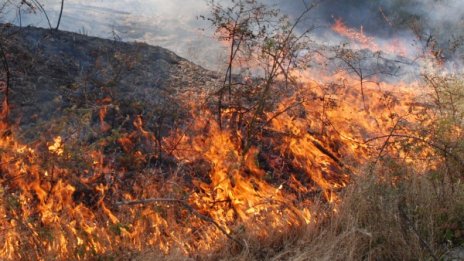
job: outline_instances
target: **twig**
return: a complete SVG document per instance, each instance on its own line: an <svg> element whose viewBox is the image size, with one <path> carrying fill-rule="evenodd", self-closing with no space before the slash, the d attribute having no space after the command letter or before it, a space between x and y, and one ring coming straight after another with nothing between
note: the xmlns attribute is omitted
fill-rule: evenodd
<svg viewBox="0 0 464 261"><path fill-rule="evenodd" d="M375 161L373 165L374 167L378 163L381 157L384 150L386 149L391 138L393 136L396 129L400 122L401 122L402 118L399 118L398 120L392 128L389 134L388 136L387 134L387 138L379 151L379 152Z"/></svg>
<svg viewBox="0 0 464 261"><path fill-rule="evenodd" d="M388 135L384 135L376 137L369 139L364 142L366 144L376 140L391 137L395 137L411 139L425 143L425 144L442 152L446 155L450 155L461 167L464 167L464 161L462 158L455 154L450 152L447 148L442 147L439 145L426 140L424 138L411 135L403 134L392 134Z"/></svg>
<svg viewBox="0 0 464 261"><path fill-rule="evenodd" d="M62 0L61 3L61 7L59 15L59 17L55 30L58 31L60 24L63 12L64 2L64 0Z"/></svg>
<svg viewBox="0 0 464 261"><path fill-rule="evenodd" d="M50 30L54 29L53 28L51 24L50 20L47 13L41 3L36 0L32 0L33 2L44 15L48 23L49 27Z"/></svg>
<svg viewBox="0 0 464 261"><path fill-rule="evenodd" d="M304 98L302 101L293 103L293 104L282 110L276 113L264 123L261 127L263 127L269 125L273 120L277 118L281 115L295 107L296 107L306 102L306 101Z"/></svg>
<svg viewBox="0 0 464 261"><path fill-rule="evenodd" d="M26 0L22 0L20 6L20 7L24 4L28 6L33 12L35 8L32 3L31 3Z"/></svg>
<svg viewBox="0 0 464 261"><path fill-rule="evenodd" d="M335 161L335 163L341 167L344 167L344 163L335 155L330 150L325 148L322 144L315 140L312 140L313 145L314 145L323 153L329 157L333 160Z"/></svg>
<svg viewBox="0 0 464 261"><path fill-rule="evenodd" d="M240 247L244 248L244 244L237 239L233 237L223 228L214 220L210 217L207 216L200 213L184 200L177 199L171 198L148 198L150 199L145 199L129 201L122 201L114 203L118 206L127 205L135 205L155 203L176 203L180 205L196 216L204 221L211 223L215 226L227 237L237 243Z"/></svg>
<svg viewBox="0 0 464 261"><path fill-rule="evenodd" d="M407 215L405 211L401 205L399 203L398 207L398 211L399 209L400 216L405 222L408 227L412 230L419 240L422 247L426 249L430 254L432 258L434 261L438 261L439 260L428 243L423 239L415 227L413 222L412 221Z"/></svg>

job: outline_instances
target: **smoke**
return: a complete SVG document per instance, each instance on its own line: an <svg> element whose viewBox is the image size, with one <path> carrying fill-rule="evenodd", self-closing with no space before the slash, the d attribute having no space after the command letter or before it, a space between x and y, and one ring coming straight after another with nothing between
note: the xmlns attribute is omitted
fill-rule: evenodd
<svg viewBox="0 0 464 261"><path fill-rule="evenodd" d="M341 20L349 28L355 29L374 39L380 46L385 45L399 44L406 49L410 60L415 60L420 53L431 51L444 62L446 66L454 71L463 69L464 60L464 1L460 0L327 0L299 0L289 1L265 0L270 4L295 17L299 15L304 7L312 3L318 3L317 7L311 14L311 18L301 26L303 30L311 26L316 25L318 29L314 32L314 36L321 42L326 44L339 43L345 41L332 31L331 27L337 20Z"/></svg>
<svg viewBox="0 0 464 261"><path fill-rule="evenodd" d="M139 41L168 48L180 55L206 67L213 68L217 67L218 61L221 53L219 44L214 44L214 38L208 31L208 25L197 17L209 11L205 1L197 0L119 0L115 1L111 0L88 1L80 0L65 0L64 11L60 29L110 39L117 37L124 41ZM20 20L15 4L11 6L0 18L0 22L9 22L19 25L21 20L23 26L32 25L47 28L48 24L44 15L38 12L32 13L23 6ZM41 0L53 26L56 22L60 7L61 0Z"/></svg>
<svg viewBox="0 0 464 261"><path fill-rule="evenodd" d="M399 30L409 30L411 25L410 23L414 20L424 27L430 30L439 29L448 29L461 27L461 29L454 32L464 33L462 27L464 19L464 1L460 0L392 0L388 1L378 0L314 0L288 1L291 3L273 0L266 0L277 5L283 10L288 11L295 15L301 12L302 2L308 3L319 3L318 9L312 14L324 24L329 24L333 23L335 19L342 19L349 27L363 27L366 33L380 37L386 37L390 36Z"/></svg>
<svg viewBox="0 0 464 261"><path fill-rule="evenodd" d="M61 29L110 39L116 35L126 41L141 41L168 48L183 56L209 68L217 68L221 55L221 46L214 43L211 26L196 17L208 14L207 0L102 0L98 1L66 0ZM462 48L452 48L459 45L460 41L464 42L464 1L460 0L341 0L295 0L289 1L263 0L268 4L280 9L294 17L299 14L304 6L317 1L321 3L311 12L310 19L301 25L301 28L316 25L318 29L313 33L324 42L330 42L337 38L330 28L336 19L340 19L349 27L361 29L366 34L384 41L394 38L400 38L412 41L418 34L426 40L430 36L438 47L446 50L443 55L447 57L464 57ZM48 26L43 15L29 13L23 9L21 23L25 25ZM56 23L61 0L41 0L52 23ZM13 7L0 18L0 21L19 24L18 12ZM226 5L230 0L222 0Z"/></svg>
<svg viewBox="0 0 464 261"><path fill-rule="evenodd" d="M362 27L367 34L380 38L386 39L414 34L415 40L421 41L423 45L429 45L426 47L438 50L442 50L441 57L446 60L452 60L456 61L464 59L464 51L462 46L464 43L464 1L460 0L394 0L390 1L356 0L329 0L323 4L322 9L324 10L326 21L330 22L328 15L340 17L350 26L355 27ZM348 14L343 16L340 10L344 10ZM337 5L337 9L332 7Z"/></svg>

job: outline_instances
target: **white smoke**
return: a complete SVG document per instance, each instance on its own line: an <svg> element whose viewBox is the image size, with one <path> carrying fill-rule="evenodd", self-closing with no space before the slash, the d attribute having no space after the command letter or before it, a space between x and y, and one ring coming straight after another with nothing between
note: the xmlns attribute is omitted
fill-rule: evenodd
<svg viewBox="0 0 464 261"><path fill-rule="evenodd" d="M115 34L125 41L142 41L167 48L182 56L208 68L218 68L222 61L223 49L219 44L214 41L213 30L209 25L197 17L201 15L207 15L209 11L206 0L98 0L94 1L82 0L65 0L64 12L60 29L106 38L113 38ZM444 42L464 34L464 0L397 0L385 1L363 0L325 0L310 16L314 19L307 21L308 25L316 24L321 28L315 37L324 43L334 43L337 39L331 31L330 24L334 22L334 16L338 16L345 21L348 26L359 28L363 24L366 32L384 41L390 37L403 38L410 37L409 29L405 27L394 35L381 33L388 29L387 24L379 12L380 7L388 14L401 13L403 19L409 16L418 16L424 27L429 29L440 41ZM297 15L302 11L303 0L282 1L276 0L262 0L274 7L292 15ZM45 18L41 13L34 14L28 13L24 7L21 21L23 26L32 25L43 27L49 27ZM61 1L57 0L41 0L52 24L56 23ZM0 19L4 22L19 24L18 12L15 8L11 8ZM231 0L221 0L226 4ZM307 4L312 0L304 0Z"/></svg>

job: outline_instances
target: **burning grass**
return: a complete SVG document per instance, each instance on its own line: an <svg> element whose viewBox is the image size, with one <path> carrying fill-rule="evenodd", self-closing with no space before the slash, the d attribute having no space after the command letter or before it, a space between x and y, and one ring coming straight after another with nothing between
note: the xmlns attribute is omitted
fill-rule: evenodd
<svg viewBox="0 0 464 261"><path fill-rule="evenodd" d="M235 254L224 257L224 251L211 259L236 260L382 260L458 260L458 257L451 254L453 248L463 244L462 229L464 193L462 183L439 182L435 173L431 174L418 173L386 159L373 171L365 170L364 175L356 178L340 196L342 200L336 210L323 218L322 222L310 225L286 235L282 238L275 237L266 241L250 240L250 248L239 255ZM324 208L314 208L315 213L324 212ZM440 175L447 175L441 171Z"/></svg>
<svg viewBox="0 0 464 261"><path fill-rule="evenodd" d="M227 130L220 130L207 112L202 111L203 115L195 115L191 125L182 132L177 131L164 140L165 160L158 160L162 167L149 167L150 154L142 153L156 148L154 135L145 130L140 116L134 117L133 131L111 141L105 140L97 147L83 147L78 155L72 153L76 149L67 146L65 139L58 137L49 142L45 141L29 145L23 145L17 142L9 126L4 126L2 142L3 213L5 233L2 255L7 258L20 258L37 259L52 256L64 259L71 257L85 259L93 256L116 252L120 249L137 252L154 246L167 253L176 248L184 254L213 252L242 230L256 238L264 239L275 233L284 234L290 229L312 222L310 210L312 195L322 192L328 202L333 201L335 190L347 183L341 178L325 181L319 165L306 165L313 162L316 155L325 161L326 167L336 162L321 151L306 155L287 145L290 141L284 135L275 133L286 131L289 126L262 136L262 146L268 146L266 154L254 147L244 154L241 149L240 133ZM317 149L315 140L299 132L297 127L293 127L295 143L309 142L310 148ZM124 206L134 200L157 198L156 205ZM104 148L119 146L123 155L103 155ZM104 115L98 111L101 126L105 126ZM288 168L293 168L294 175L285 175ZM171 166L165 165L169 158L176 163ZM267 168L260 167L259 162L266 162ZM341 173L343 169L339 166L333 168ZM313 170L320 173L312 174Z"/></svg>
<svg viewBox="0 0 464 261"><path fill-rule="evenodd" d="M277 74L265 84L256 84L250 79L221 98L220 121L216 120L215 94L199 88L170 95L159 110L144 117L133 108L123 111L112 97L100 97L85 112L85 119L73 122L58 135L42 135L37 141L26 144L21 142L14 125L7 123L8 105L4 103L0 128L0 223L3 229L0 233L0 258L8 260L19 259L161 259L276 259L306 260L311 259L341 260L376 259L421 259L442 257L448 247L458 246L463 243L462 179L464 147L462 143L462 82L456 77L426 77L425 83L407 84L389 84L362 77L356 78L345 70L325 75L302 77L300 82L282 82ZM164 129L163 116L174 111L182 111L168 130ZM176 103L176 109L169 110L168 103ZM348 30L347 38L357 31ZM427 88L420 92L418 86Z"/></svg>
<svg viewBox="0 0 464 261"><path fill-rule="evenodd" d="M192 119L163 139L163 154L155 158L145 151L156 151L158 138L146 128L140 116L134 116L132 131L120 134L119 138L103 139L97 146L81 147L79 155L73 154L72 142L62 137L27 145L20 144L14 137L14 128L3 125L1 144L2 187L1 192L1 256L6 259L87 259L101 257L138 258L142 253L142 259L160 257L157 250L173 258L190 257L204 259L234 258L239 259L359 259L408 257L413 259L440 256L448 244L461 242L462 187L455 177L436 170L443 160L428 160L428 173L418 173L417 155L431 156L425 145L419 153L402 149L413 137L412 129L407 129L413 118L407 118L415 109L405 109L407 102L394 101L395 97L376 96L376 90L370 89L366 92L376 104L369 107L372 112L362 111L362 104L357 108L351 102L359 98L359 92L337 88L337 92L321 99L314 91L316 86L292 94L275 106L278 113L266 115L267 123L251 141L252 146L244 152L243 132L239 128L220 129L206 108L192 105ZM381 120L386 107L390 115L382 121L375 121L377 128L367 125L364 120L375 111ZM380 133L391 133L376 146L360 141ZM95 127L103 133L108 132L108 125L105 121L106 114L95 110L99 120ZM373 159L375 164L358 177L359 167ZM409 124L398 127L400 119ZM391 116L392 109L402 115ZM407 141L395 140L407 136ZM235 118L232 113L224 119ZM346 99L337 101L342 95Z"/></svg>

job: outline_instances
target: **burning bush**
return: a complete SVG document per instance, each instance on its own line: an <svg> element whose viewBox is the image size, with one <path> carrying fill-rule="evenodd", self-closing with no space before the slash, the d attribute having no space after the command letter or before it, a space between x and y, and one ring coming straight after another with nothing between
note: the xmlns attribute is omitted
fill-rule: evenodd
<svg viewBox="0 0 464 261"><path fill-rule="evenodd" d="M82 90L86 102L69 108L67 116L50 125L60 130L60 135L39 135L37 141L26 143L20 139L18 128L11 120L9 93L10 83L9 56L2 52L6 72L0 131L0 225L0 257L4 259L35 259L152 258L173 254L201 259L236 258L251 259L389 259L440 258L446 247L463 244L462 144L462 80L458 77L426 75L423 81L403 83L398 81L384 82L380 78L389 72L391 61L380 55L375 40L337 21L333 29L346 37L358 39L361 50L342 47L326 48L313 52L308 30L298 35L297 25L314 6L307 6L295 21L255 1L233 1L233 7L225 8L212 1L212 21L231 54L222 84L213 88L179 87L157 93L158 102L144 104L140 92L136 103L116 94L122 73L139 67L136 59L106 50L105 57L95 57L96 68L92 75L94 96ZM334 54L326 60L335 60L348 67L309 69L306 64L313 60L326 64L322 52ZM170 71L186 62L163 53L169 60ZM235 75L236 69L247 71L250 75Z"/></svg>

